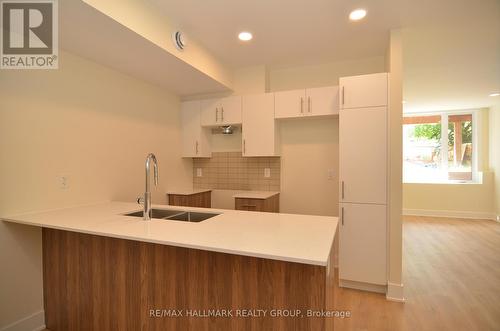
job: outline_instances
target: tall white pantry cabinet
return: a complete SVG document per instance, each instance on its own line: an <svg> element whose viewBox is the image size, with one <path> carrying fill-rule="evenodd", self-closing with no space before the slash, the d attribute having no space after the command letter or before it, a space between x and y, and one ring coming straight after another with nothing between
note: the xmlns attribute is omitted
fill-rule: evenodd
<svg viewBox="0 0 500 331"><path fill-rule="evenodd" d="M340 286L381 292L385 292L387 283L387 203L388 139L387 135L388 101L388 73L365 75L340 78L339 91L339 158L340 162L339 209L339 274Z"/></svg>

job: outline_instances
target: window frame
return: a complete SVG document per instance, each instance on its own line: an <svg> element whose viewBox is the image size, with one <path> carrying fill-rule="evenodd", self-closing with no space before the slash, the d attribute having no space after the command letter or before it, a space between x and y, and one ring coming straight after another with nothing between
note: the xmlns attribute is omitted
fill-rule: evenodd
<svg viewBox="0 0 500 331"><path fill-rule="evenodd" d="M478 170L478 163L480 150L478 147L479 128L481 127L479 122L478 109L472 109L468 110L450 111L429 112L407 113L403 113L403 118L412 117L440 116L441 130L441 149L444 146L448 146L448 119L450 115L472 115L472 162L471 166L472 178L471 180L465 180L443 179L438 181L426 179L422 181L416 181L408 180L404 175L404 163L402 164L403 168L403 176L402 180L404 184L474 184L481 183L482 178ZM448 152L444 153L441 150L441 171L447 174L448 172Z"/></svg>

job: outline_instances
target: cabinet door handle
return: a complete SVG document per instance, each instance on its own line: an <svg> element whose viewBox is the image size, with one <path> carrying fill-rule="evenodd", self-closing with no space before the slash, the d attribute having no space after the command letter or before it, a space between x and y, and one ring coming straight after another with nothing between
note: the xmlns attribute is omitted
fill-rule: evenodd
<svg viewBox="0 0 500 331"><path fill-rule="evenodd" d="M199 149L199 145L198 141L196 141L195 148L196 155L198 155Z"/></svg>
<svg viewBox="0 0 500 331"><path fill-rule="evenodd" d="M342 207L341 210L341 223L343 227L344 224L344 207Z"/></svg>
<svg viewBox="0 0 500 331"><path fill-rule="evenodd" d="M311 113L311 99L308 95L308 112Z"/></svg>
<svg viewBox="0 0 500 331"><path fill-rule="evenodd" d="M247 140L243 139L243 154L246 154L246 141Z"/></svg>
<svg viewBox="0 0 500 331"><path fill-rule="evenodd" d="M224 122L224 109L225 108L221 107L221 122Z"/></svg>
<svg viewBox="0 0 500 331"><path fill-rule="evenodd" d="M241 207L251 207L255 208L258 206L256 205L241 205Z"/></svg>
<svg viewBox="0 0 500 331"><path fill-rule="evenodd" d="M344 86L342 86L341 100L342 100L341 104L344 105L345 94L344 93Z"/></svg>
<svg viewBox="0 0 500 331"><path fill-rule="evenodd" d="M218 109L216 106L215 120L215 122L218 122Z"/></svg>
<svg viewBox="0 0 500 331"><path fill-rule="evenodd" d="M303 104L304 102L303 97L301 97L300 102L300 112L303 113Z"/></svg>
<svg viewBox="0 0 500 331"><path fill-rule="evenodd" d="M341 181L341 196L343 200L344 198L344 181Z"/></svg>

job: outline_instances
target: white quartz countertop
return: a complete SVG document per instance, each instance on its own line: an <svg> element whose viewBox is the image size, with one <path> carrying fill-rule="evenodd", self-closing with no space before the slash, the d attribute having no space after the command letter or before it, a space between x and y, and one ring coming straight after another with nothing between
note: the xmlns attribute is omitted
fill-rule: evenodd
<svg viewBox="0 0 500 331"><path fill-rule="evenodd" d="M179 190L172 190L167 192L167 194L178 195L192 195L207 192L213 191L210 189L181 189Z"/></svg>
<svg viewBox="0 0 500 331"><path fill-rule="evenodd" d="M119 202L108 202L99 204L17 215L0 217L3 221L97 235L219 252L315 265L326 266L336 233L338 217L330 217L241 211L155 205L154 208L220 213L221 214L198 223L156 219L145 221L138 217L124 216L125 213L141 210L141 206L135 203Z"/></svg>
<svg viewBox="0 0 500 331"><path fill-rule="evenodd" d="M233 194L233 198L238 198L257 199L267 199L271 197L280 193L281 192L273 191L241 191L234 195Z"/></svg>

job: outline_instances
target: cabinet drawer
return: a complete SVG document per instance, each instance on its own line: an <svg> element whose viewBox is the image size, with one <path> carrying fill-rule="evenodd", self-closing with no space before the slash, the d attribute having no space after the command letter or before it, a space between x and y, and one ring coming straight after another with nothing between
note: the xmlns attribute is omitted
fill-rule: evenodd
<svg viewBox="0 0 500 331"><path fill-rule="evenodd" d="M270 197L266 199L246 198L235 198L235 210L253 211L264 212L272 212L279 213L279 194Z"/></svg>
<svg viewBox="0 0 500 331"><path fill-rule="evenodd" d="M207 208L211 208L211 193L209 190L208 192L204 192L193 194L188 195L172 194L168 194L168 204L174 206L183 206L194 207Z"/></svg>
<svg viewBox="0 0 500 331"><path fill-rule="evenodd" d="M235 201L235 208L236 210L255 211L264 211L264 200L262 199L252 199L236 198Z"/></svg>

